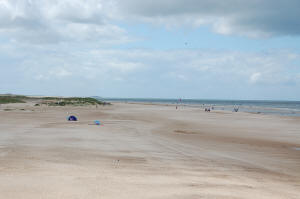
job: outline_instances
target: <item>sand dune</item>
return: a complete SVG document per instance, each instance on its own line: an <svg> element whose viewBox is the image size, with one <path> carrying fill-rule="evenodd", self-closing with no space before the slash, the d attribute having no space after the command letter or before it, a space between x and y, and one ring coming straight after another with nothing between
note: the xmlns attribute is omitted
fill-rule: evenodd
<svg viewBox="0 0 300 199"><path fill-rule="evenodd" d="M295 149L300 148L300 118L243 113L237 113L218 111L207 113L197 108L189 107L181 107L177 110L171 106L115 103L113 106L98 107L35 107L31 104L7 105L1 106L0 115L0 198L26 199L43 198L47 199L68 198L164 198L168 199L181 198L193 199L204 198L210 199L215 198L225 199L240 198L250 199L257 198L292 198L296 199L300 198L300 151ZM67 114L74 114L78 116L80 122L66 122ZM105 125L101 126L91 125L93 120L100 120ZM10 111L4 111L5 107Z"/></svg>

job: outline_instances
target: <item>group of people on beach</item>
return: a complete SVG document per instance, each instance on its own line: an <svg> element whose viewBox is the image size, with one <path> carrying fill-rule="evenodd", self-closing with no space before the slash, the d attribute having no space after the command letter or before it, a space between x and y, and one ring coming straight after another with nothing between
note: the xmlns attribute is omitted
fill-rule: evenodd
<svg viewBox="0 0 300 199"><path fill-rule="evenodd" d="M212 110L209 108L205 108L205 112L210 112Z"/></svg>
<svg viewBox="0 0 300 199"><path fill-rule="evenodd" d="M213 107L205 108L205 112L211 112L209 111L214 110L214 107L212 106Z"/></svg>

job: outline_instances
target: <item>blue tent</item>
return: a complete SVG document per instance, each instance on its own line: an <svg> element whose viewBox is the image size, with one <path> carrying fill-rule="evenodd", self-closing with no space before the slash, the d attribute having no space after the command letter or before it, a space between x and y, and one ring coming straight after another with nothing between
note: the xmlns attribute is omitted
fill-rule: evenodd
<svg viewBox="0 0 300 199"><path fill-rule="evenodd" d="M94 122L95 125L100 125L101 124L100 121L96 120Z"/></svg>
<svg viewBox="0 0 300 199"><path fill-rule="evenodd" d="M72 115L68 117L68 121L77 121L77 118L74 116Z"/></svg>

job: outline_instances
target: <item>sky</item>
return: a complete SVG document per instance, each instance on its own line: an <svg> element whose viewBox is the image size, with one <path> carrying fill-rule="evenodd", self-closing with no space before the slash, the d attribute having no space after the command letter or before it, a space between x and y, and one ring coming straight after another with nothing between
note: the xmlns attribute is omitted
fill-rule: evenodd
<svg viewBox="0 0 300 199"><path fill-rule="evenodd" d="M156 98L238 99L279 100L300 100L300 0L294 0L147 0L0 0L0 93L9 93L31 95L125 97Z"/></svg>

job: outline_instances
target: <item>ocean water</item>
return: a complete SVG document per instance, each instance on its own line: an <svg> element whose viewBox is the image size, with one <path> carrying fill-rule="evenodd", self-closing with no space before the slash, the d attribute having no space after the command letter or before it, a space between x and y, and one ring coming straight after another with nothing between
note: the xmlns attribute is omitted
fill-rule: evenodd
<svg viewBox="0 0 300 199"><path fill-rule="evenodd" d="M172 104L182 106L191 106L201 108L199 109L210 108L216 110L221 110L232 111L236 108L239 108L239 112L248 112L260 114L272 114L281 115L296 116L300 117L300 101L280 101L258 100L220 100L198 99L169 99L147 98L97 98L109 102L137 102L159 104Z"/></svg>

